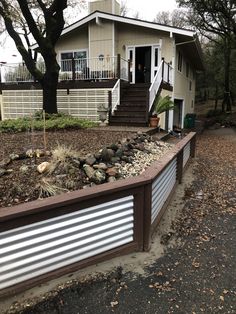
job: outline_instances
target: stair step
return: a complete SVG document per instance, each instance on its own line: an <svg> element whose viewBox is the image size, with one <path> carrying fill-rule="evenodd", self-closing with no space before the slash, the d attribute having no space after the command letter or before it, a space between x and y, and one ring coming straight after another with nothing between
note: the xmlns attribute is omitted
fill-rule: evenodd
<svg viewBox="0 0 236 314"><path fill-rule="evenodd" d="M109 125L114 126L129 126L144 127L148 126L148 123L144 122L123 122L125 121L119 122L113 121L109 121Z"/></svg>
<svg viewBox="0 0 236 314"><path fill-rule="evenodd" d="M146 105L145 107L143 106L119 106L117 110L115 111L124 112L146 112Z"/></svg>
<svg viewBox="0 0 236 314"><path fill-rule="evenodd" d="M118 117L145 117L145 111L132 111L134 112L130 111L115 111L113 116Z"/></svg>
<svg viewBox="0 0 236 314"><path fill-rule="evenodd" d="M141 123L146 123L146 121L145 117L129 116L131 117L125 116L113 116L110 118L110 122L123 122L130 123L128 122L132 123L136 122Z"/></svg>

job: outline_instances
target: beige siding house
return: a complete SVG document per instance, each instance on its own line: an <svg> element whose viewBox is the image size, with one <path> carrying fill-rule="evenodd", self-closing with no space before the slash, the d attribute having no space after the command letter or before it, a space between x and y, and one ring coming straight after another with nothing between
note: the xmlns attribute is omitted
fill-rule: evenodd
<svg viewBox="0 0 236 314"><path fill-rule="evenodd" d="M97 0L89 2L89 15L64 29L56 47L57 57L61 68L60 77L62 89L65 81L75 82L70 87L76 95L78 112L76 116L80 116L80 108L92 108L93 116L82 115L87 118L98 119L96 109L101 103L101 98L96 99L95 94L103 95L103 99L107 97L107 101L103 101L110 108L110 123L123 125L127 124L142 125L147 125L153 108L153 101L158 94L171 96L176 105L175 110L161 116L161 127L170 130L174 127L183 128L185 114L194 112L195 86L196 71L204 70L201 55L201 49L196 35L193 31L120 16L120 3L116 0ZM69 102L66 98L65 102L58 100L62 107ZM76 115L76 106L74 102L72 112ZM66 85L65 94L70 94ZM80 97L81 93L87 97Z"/></svg>

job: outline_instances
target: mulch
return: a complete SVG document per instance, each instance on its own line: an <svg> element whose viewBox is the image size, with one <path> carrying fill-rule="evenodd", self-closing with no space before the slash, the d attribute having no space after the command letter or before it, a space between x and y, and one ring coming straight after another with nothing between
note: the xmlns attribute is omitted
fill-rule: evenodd
<svg viewBox="0 0 236 314"><path fill-rule="evenodd" d="M19 204L19 203L31 201L39 198L38 184L44 175L39 175L36 169L37 165L48 160L48 157L41 157L36 159L30 158L19 160L15 160L6 167L12 171L8 174L0 176L0 208ZM128 131L115 131L109 132L90 129L81 129L77 130L72 130L48 132L46 134L46 149L50 151L54 149L60 145L78 151L81 157L85 157L86 155L96 153L102 148L117 142L134 134ZM44 149L44 138L42 132L23 132L21 133L0 133L1 150L0 151L0 162L8 158L11 153L20 154L25 152L28 150ZM77 173L76 177L70 178L73 182L76 181L73 187L74 190L82 188L85 185L83 173ZM32 171L20 171L21 166L27 166Z"/></svg>

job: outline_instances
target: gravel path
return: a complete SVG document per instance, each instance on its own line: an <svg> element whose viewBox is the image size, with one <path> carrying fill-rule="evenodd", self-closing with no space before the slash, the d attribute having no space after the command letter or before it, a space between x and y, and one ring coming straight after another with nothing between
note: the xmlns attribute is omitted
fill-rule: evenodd
<svg viewBox="0 0 236 314"><path fill-rule="evenodd" d="M118 267L114 272L90 282L83 282L64 289L40 303L21 312L25 314L54 313L70 314L116 313L124 314L129 313L158 313L162 314L169 313L186 313L190 314L207 313L236 313L236 169L236 133L232 130L221 129L216 131L207 131L199 137L197 148L197 157L194 163L194 180L185 193L184 209L174 227L174 233L162 239L166 245L166 251L163 257L158 259L150 265L145 265L145 275L138 275L133 272L123 272L122 267ZM173 248L170 244L170 236L175 239L177 243Z"/></svg>

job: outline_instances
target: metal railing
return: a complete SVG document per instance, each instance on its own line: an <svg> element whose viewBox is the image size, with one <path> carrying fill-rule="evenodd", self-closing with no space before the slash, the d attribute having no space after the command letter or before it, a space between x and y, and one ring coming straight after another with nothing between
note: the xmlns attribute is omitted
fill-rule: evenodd
<svg viewBox="0 0 236 314"><path fill-rule="evenodd" d="M61 60L60 64L59 81L76 80L88 80L92 81L103 80L107 80L119 78L128 81L129 66L129 62L119 56L91 58L75 59L71 59ZM34 80L33 76L30 73L24 63L19 63L15 64L0 64L0 81L4 83L25 82L33 82ZM43 62L41 62L36 64L40 71L45 72L45 66Z"/></svg>
<svg viewBox="0 0 236 314"><path fill-rule="evenodd" d="M170 64L165 62L163 58L157 70L157 72L151 85L149 89L149 113L151 110L152 106L157 94L161 87L161 85L163 82L168 84L171 86L173 86L173 69L170 65Z"/></svg>

